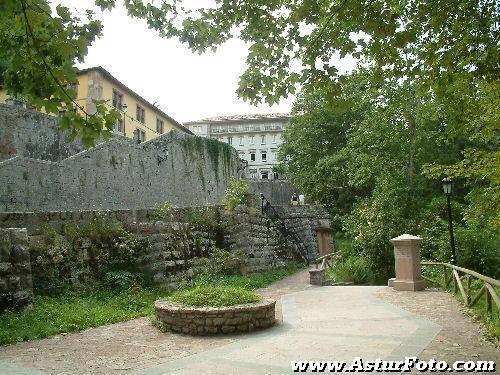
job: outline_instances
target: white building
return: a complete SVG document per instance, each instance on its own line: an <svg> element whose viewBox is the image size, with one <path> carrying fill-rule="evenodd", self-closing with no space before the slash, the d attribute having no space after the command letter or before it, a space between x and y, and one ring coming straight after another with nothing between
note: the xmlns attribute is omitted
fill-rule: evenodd
<svg viewBox="0 0 500 375"><path fill-rule="evenodd" d="M291 116L287 114L266 114L262 115L244 115L226 116L210 118L183 123L190 130L196 135L199 136L216 138L233 146L240 153L240 158L248 162L247 173L248 177L259 179L273 179L282 178L277 173L273 171L273 166L277 165L277 154L279 147L282 143L282 137L283 131L289 123Z"/></svg>

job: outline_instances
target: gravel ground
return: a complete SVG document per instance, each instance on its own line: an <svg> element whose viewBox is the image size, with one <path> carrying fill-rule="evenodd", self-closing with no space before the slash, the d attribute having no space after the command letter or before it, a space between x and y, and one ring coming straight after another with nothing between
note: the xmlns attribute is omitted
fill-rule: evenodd
<svg viewBox="0 0 500 375"><path fill-rule="evenodd" d="M443 291L429 290L414 292L397 292L391 288L386 288L378 293L378 297L411 312L423 316L440 325L442 329L431 344L421 354L420 359L427 360L433 358L437 360L444 360L450 363L457 360L494 360L500 367L500 349L490 342L485 340L484 327L473 320L466 312L466 308L451 294Z"/></svg>

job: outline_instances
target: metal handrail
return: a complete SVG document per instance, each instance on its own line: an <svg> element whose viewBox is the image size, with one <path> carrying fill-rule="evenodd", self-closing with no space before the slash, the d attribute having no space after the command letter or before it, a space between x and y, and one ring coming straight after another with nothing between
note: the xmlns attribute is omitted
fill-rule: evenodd
<svg viewBox="0 0 500 375"><path fill-rule="evenodd" d="M294 241L297 247L298 253L307 264L309 264L309 260L307 256L307 249L294 229L295 228L288 228L284 219L280 216L278 212L272 204L261 194L261 198L263 201L263 208L262 206L263 211L268 217L270 216L267 210L272 210L273 216L269 218L279 219L281 225L277 227L282 231L285 236L290 236Z"/></svg>

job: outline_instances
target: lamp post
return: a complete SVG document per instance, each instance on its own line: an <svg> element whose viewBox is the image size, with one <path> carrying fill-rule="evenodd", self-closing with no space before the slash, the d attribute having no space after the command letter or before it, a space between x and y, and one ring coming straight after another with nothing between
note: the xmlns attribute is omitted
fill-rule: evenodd
<svg viewBox="0 0 500 375"><path fill-rule="evenodd" d="M457 265L458 260L456 252L454 236L453 229L452 221L451 204L450 199L452 191L452 181L445 177L442 181L443 190L447 198L447 204L448 218L450 238L450 242L452 254L452 264Z"/></svg>

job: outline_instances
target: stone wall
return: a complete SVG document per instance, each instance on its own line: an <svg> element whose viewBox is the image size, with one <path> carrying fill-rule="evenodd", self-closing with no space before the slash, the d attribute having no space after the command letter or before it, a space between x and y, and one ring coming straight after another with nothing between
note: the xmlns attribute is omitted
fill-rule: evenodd
<svg viewBox="0 0 500 375"><path fill-rule="evenodd" d="M168 329L174 332L195 335L203 335L223 333L237 333L250 332L259 329L269 328L275 324L275 300L264 300L264 301L252 304L239 305L228 307L183 307L167 301L159 301L155 303L156 316L159 321L165 324Z"/></svg>
<svg viewBox="0 0 500 375"><path fill-rule="evenodd" d="M149 207L154 207L167 201L179 206L217 204L222 198L229 179L240 174L240 163L237 153L229 146L215 140L196 137L174 131L138 145L131 140L121 137L114 138L93 148L81 152L57 162L30 158L18 155L0 162L0 180L5 182L0 185L0 211L12 212L41 211L101 210L138 209Z"/></svg>
<svg viewBox="0 0 500 375"><path fill-rule="evenodd" d="M289 205L292 195L295 194L299 195L300 193L298 189L288 180L258 180L250 179L246 180L250 187L251 192L254 194L259 195L260 193L264 194L265 198L274 206L282 206Z"/></svg>
<svg viewBox="0 0 500 375"><path fill-rule="evenodd" d="M32 306L32 299L33 295L31 269L30 256L29 250L27 245L28 241L27 231L24 229L0 229L0 312L6 309L22 309Z"/></svg>
<svg viewBox="0 0 500 375"><path fill-rule="evenodd" d="M145 270L151 272L153 276L155 284L170 290L176 288L180 280L191 278L194 274L192 260L196 257L206 257L215 244L215 235L206 230L190 228L189 224L178 222L156 222L154 223L134 223L127 228L141 238L146 239L149 244L146 253L140 262Z"/></svg>
<svg viewBox="0 0 500 375"><path fill-rule="evenodd" d="M66 141L67 133L61 132L58 126L58 118L37 112L24 109L20 107L6 104L0 104L0 161L19 156L49 161L60 161L85 149L79 139L70 142Z"/></svg>
<svg viewBox="0 0 500 375"><path fill-rule="evenodd" d="M275 207L280 216L284 221L287 228L291 231L295 231L307 250L307 259L312 260L319 256L319 246L317 234L317 230L331 230L331 219L328 213L319 206L315 205L294 206L286 205L285 206ZM333 243L330 243L330 251L334 250Z"/></svg>
<svg viewBox="0 0 500 375"><path fill-rule="evenodd" d="M239 208L231 218L229 223L225 231L224 242L226 247L232 251L241 251L244 255L246 262L244 270L245 273L251 273L260 272L274 268L284 266L288 261L297 260L297 256L293 242L286 238L276 227L270 220L260 214L254 215L249 214L248 210Z"/></svg>

